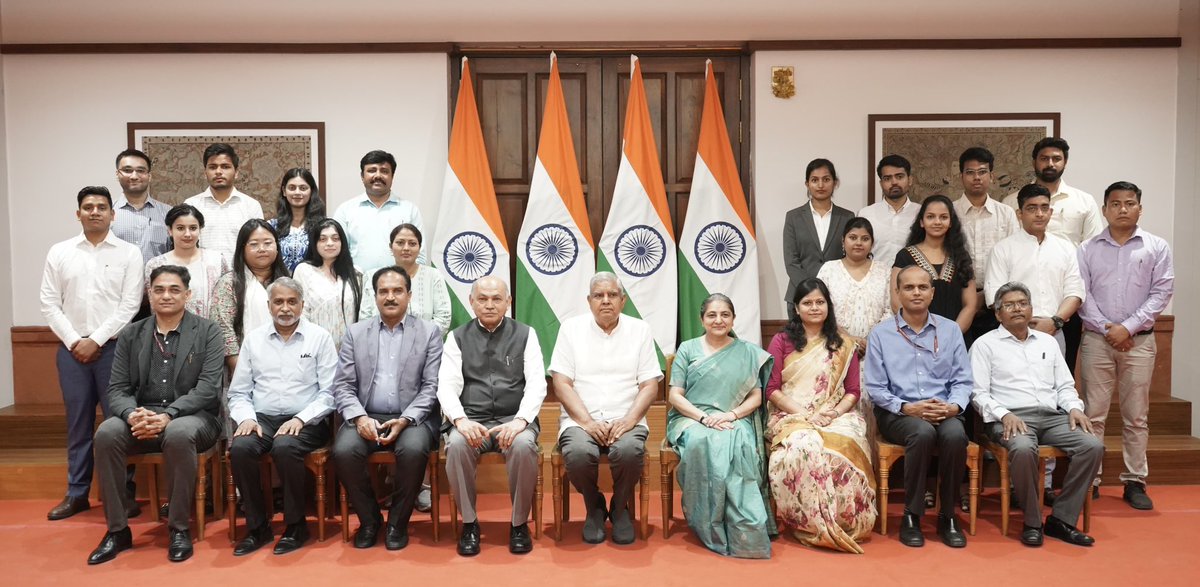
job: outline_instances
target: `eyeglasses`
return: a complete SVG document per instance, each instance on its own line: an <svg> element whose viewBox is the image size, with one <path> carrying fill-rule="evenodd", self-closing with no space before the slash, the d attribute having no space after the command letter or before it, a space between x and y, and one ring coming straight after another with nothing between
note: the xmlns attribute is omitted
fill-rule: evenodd
<svg viewBox="0 0 1200 587"><path fill-rule="evenodd" d="M978 169L965 169L962 171L962 175L968 177L974 177L976 176L980 177L988 175L991 171L989 170L991 169L982 168Z"/></svg>
<svg viewBox="0 0 1200 587"><path fill-rule="evenodd" d="M1026 300L1011 302L1005 302L1001 304L1000 308L1006 311L1011 311L1019 309L1028 309L1030 306L1030 302Z"/></svg>

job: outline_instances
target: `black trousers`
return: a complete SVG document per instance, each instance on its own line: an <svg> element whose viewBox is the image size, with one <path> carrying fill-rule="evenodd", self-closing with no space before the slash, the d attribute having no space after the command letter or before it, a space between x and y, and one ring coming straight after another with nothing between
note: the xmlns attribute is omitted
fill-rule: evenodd
<svg viewBox="0 0 1200 587"><path fill-rule="evenodd" d="M362 438L353 423L347 422L338 430L332 450L333 459L339 478L346 490L348 499L358 516L361 524L378 525L382 523L382 514L370 480L367 459L371 453L385 450L394 453L396 469L392 505L388 515L388 524L399 527L407 527L424 475L430 454L436 447L436 439L424 425L407 426L390 446L381 446ZM370 417L382 422L400 416L394 415L369 413Z"/></svg>
<svg viewBox="0 0 1200 587"><path fill-rule="evenodd" d="M305 522L306 492L306 475L305 458L311 452L326 445L330 436L329 425L325 419L310 422L301 428L297 435L276 436L277 430L294 416L272 416L256 413L256 419L262 431L262 437L255 434L233 437L230 449L231 470L237 487L240 492L248 529L253 531L270 522L266 516L266 497L263 492L261 474L261 461L263 456L269 453L279 476L284 491L284 520L287 525Z"/></svg>
<svg viewBox="0 0 1200 587"><path fill-rule="evenodd" d="M904 483L906 512L923 517L925 510L924 498L927 474L935 448L938 455L938 468L940 503L940 514L953 515L958 500L957 495L964 473L968 440L961 415L935 425L921 419L904 415L897 415L876 406L875 415L879 431L886 441L905 446Z"/></svg>

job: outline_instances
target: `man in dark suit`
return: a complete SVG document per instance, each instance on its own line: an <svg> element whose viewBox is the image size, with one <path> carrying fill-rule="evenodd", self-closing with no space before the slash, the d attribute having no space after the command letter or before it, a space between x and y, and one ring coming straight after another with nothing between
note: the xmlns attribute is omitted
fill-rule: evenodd
<svg viewBox="0 0 1200 587"><path fill-rule="evenodd" d="M809 202L788 212L785 219L783 244L784 260L789 280L784 299L790 319L795 314L793 295L797 284L806 279L816 277L821 267L825 262L842 258L845 254L842 242L842 233L847 222L854 217L854 213L832 203L833 193L839 184L833 163L825 159L815 159L808 166L806 172L806 186L809 197Z"/></svg>
<svg viewBox="0 0 1200 587"><path fill-rule="evenodd" d="M335 407L346 422L337 433L332 450L334 465L361 523L354 540L355 548L369 548L375 544L383 519L371 484L366 462L370 453L387 449L395 454L395 488L385 536L385 545L390 550L402 550L408 543L407 527L421 483L430 452L434 450L441 419L436 393L443 346L441 330L432 323L407 314L411 293L411 278L401 267L391 266L379 270L371 277L379 316L351 325L342 342L333 388Z"/></svg>
<svg viewBox="0 0 1200 587"><path fill-rule="evenodd" d="M118 338L107 397L113 415L102 423L95 435L96 457L108 531L88 560L89 565L106 562L133 545L126 512L133 504L126 487L126 457L129 453L162 452L170 490L168 522L170 536L168 559L177 563L189 558L193 551L188 524L196 483L198 454L213 446L221 431L218 415L224 368L224 340L219 325L184 310L190 295L190 275L185 267L166 265L151 271L150 301L154 314L127 327Z"/></svg>

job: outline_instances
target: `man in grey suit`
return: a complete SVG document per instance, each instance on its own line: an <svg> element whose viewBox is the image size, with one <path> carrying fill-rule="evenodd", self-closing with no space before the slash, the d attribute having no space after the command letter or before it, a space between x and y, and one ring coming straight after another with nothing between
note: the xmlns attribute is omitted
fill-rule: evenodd
<svg viewBox="0 0 1200 587"><path fill-rule="evenodd" d="M847 222L854 217L854 212L832 204L833 192L839 184L833 163L825 159L816 159L808 164L805 177L810 202L788 212L785 219L783 244L784 260L789 280L784 299L786 303L789 318L794 317L795 310L792 298L797 284L806 279L816 277L821 267L825 262L839 259L845 256L842 240L842 233Z"/></svg>
<svg viewBox="0 0 1200 587"><path fill-rule="evenodd" d="M411 293L411 277L399 266L388 266L378 270L371 278L379 317L364 320L350 326L342 342L333 388L335 407L346 422L337 433L332 450L333 462L361 523L354 540L355 548L369 548L375 544L383 520L367 469L367 459L370 453L387 449L395 454L395 490L387 522L385 545L389 550L400 550L408 544L407 527L422 480L429 454L436 446L440 415L436 393L443 346L441 330L431 322L407 314Z"/></svg>
<svg viewBox="0 0 1200 587"><path fill-rule="evenodd" d="M190 295L188 269L167 264L151 271L150 301L154 314L127 327L118 338L107 396L112 416L103 422L95 434L96 457L108 531L98 547L88 556L89 565L111 561L118 553L133 546L126 513L133 503L126 487L126 457L129 453L162 452L170 490L168 522L170 533L168 559L178 563L190 557L193 551L188 524L196 483L198 454L214 445L222 429L218 419L224 368L224 338L218 325L184 310Z"/></svg>

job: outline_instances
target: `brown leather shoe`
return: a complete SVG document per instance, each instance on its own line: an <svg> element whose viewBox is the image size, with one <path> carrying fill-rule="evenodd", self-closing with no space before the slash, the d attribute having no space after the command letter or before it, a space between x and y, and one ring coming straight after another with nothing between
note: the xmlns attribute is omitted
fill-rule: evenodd
<svg viewBox="0 0 1200 587"><path fill-rule="evenodd" d="M87 497L76 497L66 496L62 501L48 512L47 519L53 521L68 518L76 514L90 509L90 504Z"/></svg>

